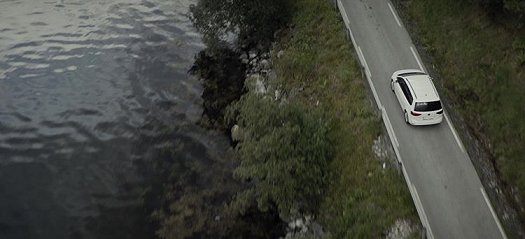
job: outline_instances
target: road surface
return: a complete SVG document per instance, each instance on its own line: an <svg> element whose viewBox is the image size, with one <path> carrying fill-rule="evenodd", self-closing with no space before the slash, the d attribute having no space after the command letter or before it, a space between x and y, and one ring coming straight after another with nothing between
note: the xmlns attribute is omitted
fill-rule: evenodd
<svg viewBox="0 0 525 239"><path fill-rule="evenodd" d="M390 77L394 71L401 69L425 69L407 32L391 3L384 0L337 0L337 4L356 50L379 108L382 112L384 121L397 155L403 166L403 171L422 222L425 227L428 238L492 238L506 238L504 231L489 201L474 167L448 117L440 125L420 127L410 126L405 123L399 103L390 89Z"/></svg>

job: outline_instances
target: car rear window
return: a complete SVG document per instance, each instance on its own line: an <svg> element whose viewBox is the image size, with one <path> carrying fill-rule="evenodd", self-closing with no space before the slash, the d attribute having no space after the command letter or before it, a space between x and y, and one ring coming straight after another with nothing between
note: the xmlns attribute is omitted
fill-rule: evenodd
<svg viewBox="0 0 525 239"><path fill-rule="evenodd" d="M416 102L414 111L433 111L440 110L442 109L441 102L439 101L433 101L429 102Z"/></svg>
<svg viewBox="0 0 525 239"><path fill-rule="evenodd" d="M398 76L407 77L405 76L420 75L427 75L426 73L420 72L409 72L407 73L403 73L398 75Z"/></svg>

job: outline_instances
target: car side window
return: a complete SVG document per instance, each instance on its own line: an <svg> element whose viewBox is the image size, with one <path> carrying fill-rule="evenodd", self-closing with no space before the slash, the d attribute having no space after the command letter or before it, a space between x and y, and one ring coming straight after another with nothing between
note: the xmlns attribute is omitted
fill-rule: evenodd
<svg viewBox="0 0 525 239"><path fill-rule="evenodd" d="M401 88L405 97L409 103L411 105L413 101L413 98L411 94L407 85L407 84L404 79L400 78L398 78L398 83L400 84L400 88Z"/></svg>
<svg viewBox="0 0 525 239"><path fill-rule="evenodd" d="M406 86L406 92L405 94L410 105L412 105L413 99L412 95L409 90L408 86Z"/></svg>

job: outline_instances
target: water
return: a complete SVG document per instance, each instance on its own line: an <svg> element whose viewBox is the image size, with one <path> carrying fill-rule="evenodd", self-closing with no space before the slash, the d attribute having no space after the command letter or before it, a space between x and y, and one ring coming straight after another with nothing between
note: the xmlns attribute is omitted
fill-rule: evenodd
<svg viewBox="0 0 525 239"><path fill-rule="evenodd" d="M146 171L141 168L155 158L156 150L165 146L174 147L179 160L208 162L210 158L219 158L227 146L223 137L209 133L195 125L201 114L201 84L187 74L196 53L204 47L186 15L189 7L196 0L115 0L111 1L91 0L0 0L0 238L151 238L152 229L147 222L140 198L145 186Z"/></svg>

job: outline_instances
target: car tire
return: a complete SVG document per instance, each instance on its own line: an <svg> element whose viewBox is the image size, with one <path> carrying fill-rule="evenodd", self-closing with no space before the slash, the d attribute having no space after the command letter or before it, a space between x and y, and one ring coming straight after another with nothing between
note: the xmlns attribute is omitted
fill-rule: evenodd
<svg viewBox="0 0 525 239"><path fill-rule="evenodd" d="M404 117L406 124L410 124L408 116L408 114L405 110L404 113Z"/></svg>
<svg viewBox="0 0 525 239"><path fill-rule="evenodd" d="M390 82L392 92L396 93L395 92L394 89L393 81L391 78L391 84Z"/></svg>

